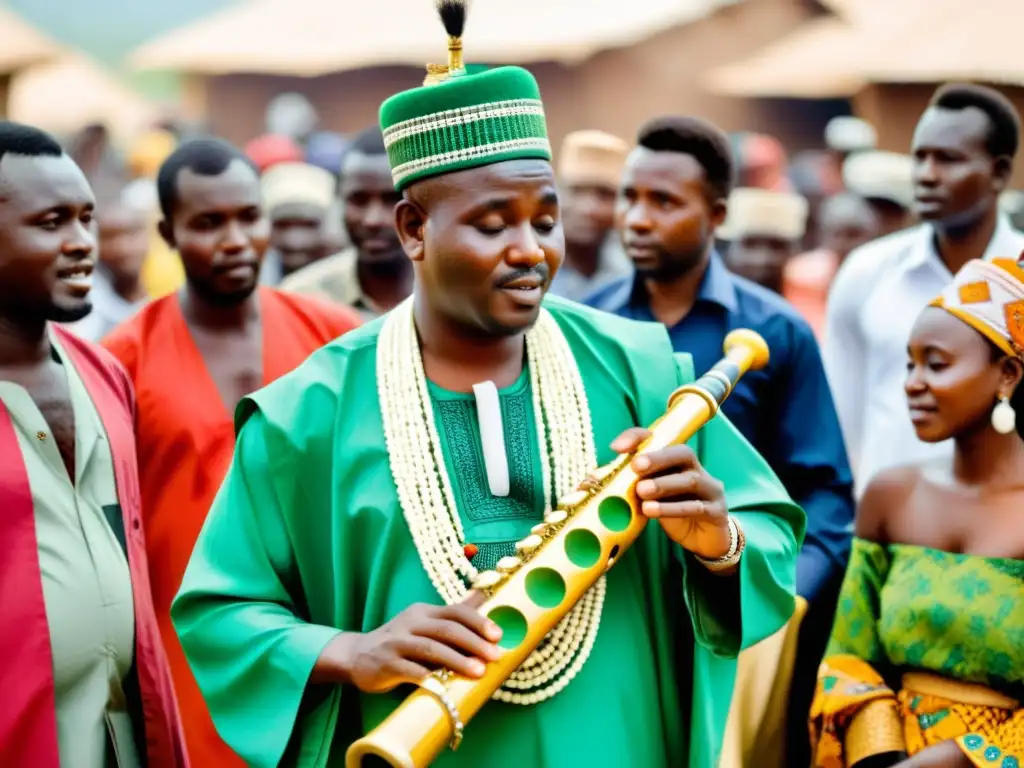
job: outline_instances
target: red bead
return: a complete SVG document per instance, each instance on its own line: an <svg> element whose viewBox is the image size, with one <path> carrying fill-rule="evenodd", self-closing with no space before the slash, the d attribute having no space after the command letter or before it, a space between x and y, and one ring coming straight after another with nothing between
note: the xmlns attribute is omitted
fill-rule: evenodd
<svg viewBox="0 0 1024 768"><path fill-rule="evenodd" d="M479 552L477 545L471 543L464 545L464 553L467 558L470 559L474 558Z"/></svg>

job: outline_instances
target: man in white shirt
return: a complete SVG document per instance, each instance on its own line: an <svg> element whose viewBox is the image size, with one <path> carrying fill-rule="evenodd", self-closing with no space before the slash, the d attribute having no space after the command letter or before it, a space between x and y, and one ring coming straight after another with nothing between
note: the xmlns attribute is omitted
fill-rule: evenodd
<svg viewBox="0 0 1024 768"><path fill-rule="evenodd" d="M938 90L918 123L913 139L914 177L914 211L923 224L864 245L850 255L838 273L829 296L824 357L859 494L875 473L890 466L920 461L952 451L950 443L926 444L917 440L910 422L903 388L907 359L906 346L917 315L968 259L1019 256L1024 249L1024 238L998 210L998 196L1005 189L1019 142L1020 120L1012 104L993 89L969 85L946 85Z"/></svg>

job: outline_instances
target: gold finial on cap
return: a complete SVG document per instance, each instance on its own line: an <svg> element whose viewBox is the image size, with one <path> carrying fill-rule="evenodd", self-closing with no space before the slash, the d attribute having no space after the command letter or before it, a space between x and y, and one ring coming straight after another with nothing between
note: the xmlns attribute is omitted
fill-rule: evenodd
<svg viewBox="0 0 1024 768"><path fill-rule="evenodd" d="M458 76L465 73L462 38L467 14L467 0L436 0L436 5L442 22L448 35L448 65L427 64L427 75L423 85L433 85L444 81L451 77Z"/></svg>
<svg viewBox="0 0 1024 768"><path fill-rule="evenodd" d="M450 73L456 73L465 69L463 58L463 46L461 37L449 36L448 41L448 69Z"/></svg>
<svg viewBox="0 0 1024 768"><path fill-rule="evenodd" d="M423 84L426 86L435 85L442 82L448 78L449 69L447 65L427 64L427 74Z"/></svg>

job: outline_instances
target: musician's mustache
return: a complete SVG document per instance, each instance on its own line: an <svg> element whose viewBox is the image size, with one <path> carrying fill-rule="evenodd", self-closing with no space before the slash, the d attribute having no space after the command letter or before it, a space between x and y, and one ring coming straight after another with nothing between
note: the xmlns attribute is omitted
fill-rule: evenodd
<svg viewBox="0 0 1024 768"><path fill-rule="evenodd" d="M545 262L531 268L519 269L502 276L495 283L495 288L503 288L515 282L535 280L541 285L546 284L550 274L550 270Z"/></svg>

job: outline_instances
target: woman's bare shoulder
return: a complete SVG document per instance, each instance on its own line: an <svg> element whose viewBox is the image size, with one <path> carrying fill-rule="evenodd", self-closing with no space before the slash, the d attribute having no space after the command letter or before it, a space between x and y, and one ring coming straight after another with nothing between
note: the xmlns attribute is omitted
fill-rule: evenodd
<svg viewBox="0 0 1024 768"><path fill-rule="evenodd" d="M922 466L911 465L886 469L878 473L867 486L858 504L855 523L855 535L864 539L884 544L889 542L889 523L895 515L903 511L907 499L922 477Z"/></svg>

